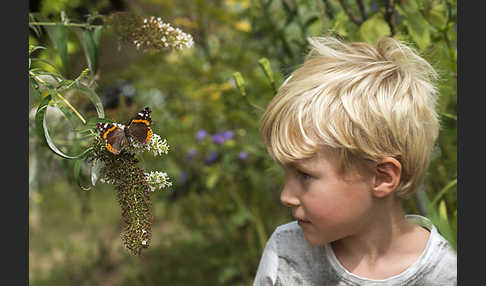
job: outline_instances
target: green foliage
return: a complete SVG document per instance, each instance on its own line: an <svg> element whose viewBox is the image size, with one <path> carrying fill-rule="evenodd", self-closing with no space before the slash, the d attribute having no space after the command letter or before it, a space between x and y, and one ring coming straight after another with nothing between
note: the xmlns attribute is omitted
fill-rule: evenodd
<svg viewBox="0 0 486 286"><path fill-rule="evenodd" d="M363 40L371 44L375 44L378 40L378 39L384 35L390 35L391 31L386 21L381 16L377 14L377 15L371 17L364 22L359 29L360 35Z"/></svg>
<svg viewBox="0 0 486 286"><path fill-rule="evenodd" d="M166 173L160 172L145 173L143 169L135 165L140 161L134 156L145 149L150 150L157 156L168 151L167 141L162 141L157 134L153 134L149 127L149 141L137 147L128 140L125 147L120 154L112 154L106 149L110 146L102 142L105 138L106 132L101 139L97 123L104 122L104 111L102 103L95 91L94 74L97 70L100 30L104 26L98 26L87 23L72 23L62 11L61 16L61 22L36 22L34 17L31 13L29 26L33 27L34 32L39 36L41 31L36 26L44 26L48 32L52 44L61 58L62 75L58 70L57 66L46 60L36 60L33 56L33 52L46 48L39 46L29 45L29 74L30 90L34 96L36 102L33 107L35 111L35 131L40 142L45 143L54 154L64 159L73 160L73 164L68 164L73 170L73 178L82 190L88 191L91 187L84 187L81 183L81 170L84 162L91 164L91 182L94 187L98 177L114 185L119 203L121 207L124 227L120 235L125 247L131 254L140 254L142 249L149 246L151 234L152 214L152 205L150 195L150 191L170 185ZM69 74L68 70L69 64L67 47L68 43L68 34L72 28L81 30L75 30L78 34L81 41L89 68L82 71L80 75L74 80L66 79L64 75ZM64 151L58 147L50 134L47 122L47 111L50 106L55 110L63 114L70 124L71 129L60 133L67 133L74 136L79 135L77 139L81 139L81 144L72 138L66 139ZM87 97L95 107L97 117L90 117L87 121L66 97L73 91ZM178 36L185 35L179 30L168 31L171 37L167 41L169 45L179 45ZM66 155L66 148L78 153L82 143L89 146L76 155ZM40 66L33 65L32 62L46 64L54 70L49 71ZM138 17L140 24L144 22L144 17ZM138 27L130 26L127 33ZM140 33L136 35L142 37L146 34ZM156 34L160 35L161 30L156 30ZM79 118L81 125L76 122ZM147 33L152 31L143 31Z"/></svg>
<svg viewBox="0 0 486 286"><path fill-rule="evenodd" d="M85 29L81 31L77 30L76 31L83 48L86 56L86 60L91 73L95 74L98 70L99 64L99 52L100 40L102 28L100 27L96 27L92 29Z"/></svg>
<svg viewBox="0 0 486 286"><path fill-rule="evenodd" d="M251 285L265 242L275 227L291 219L290 212L278 203L284 175L267 154L258 134L259 122L262 112L286 76L302 63L307 50L306 37L326 34L341 37L348 41L365 41L373 43L381 36L391 35L416 47L439 72L439 109L442 124L436 153L426 177L424 187L414 199L404 203L408 212L421 212L424 205L427 215L454 247L457 243L457 177L457 115L457 38L455 29L457 5L455 1L436 0L396 1L390 14L382 1L312 1L304 0L282 1L273 0L179 1L145 1L141 4L132 4L131 9L141 11L150 7L150 13L179 24L195 37L195 49L159 54L145 54L116 71L104 66L104 78L125 78L131 81L136 92L132 107L120 105L112 114L125 113L128 107L134 110L146 105L153 106L153 130L169 140L172 154L164 160L142 156L141 161L157 168L164 168L174 180L171 192L153 193L154 219L162 224L160 234L156 233L157 225L152 230L151 247L140 256L104 261L105 266L115 262L121 285ZM93 30L77 34L91 73L99 72L104 58L113 55L93 52L109 35L99 35ZM94 261L81 259L67 272L82 280L83 266L94 271ZM34 88L39 84L33 76L30 81L33 98L41 102L44 91ZM75 130L83 133L101 119L94 114L86 120L89 127L78 126ZM93 222L95 228L116 223L117 212L108 222ZM67 284L68 278L53 279L58 273L52 273L51 285ZM101 280L93 275L85 274L84 286ZM31 65L48 69L39 56ZM47 61L62 71L63 61ZM230 130L233 137L223 140L219 136ZM48 58L48 51L39 49L32 51ZM199 130L207 131L206 138L196 138ZM61 78L52 68L49 75ZM363 10L354 4L358 2L365 4ZM55 100L55 95L48 91L48 96ZM69 121L79 121L74 114ZM47 90L57 90L55 84ZM70 110L65 109L63 114L69 114ZM66 82L63 89L72 82Z"/></svg>

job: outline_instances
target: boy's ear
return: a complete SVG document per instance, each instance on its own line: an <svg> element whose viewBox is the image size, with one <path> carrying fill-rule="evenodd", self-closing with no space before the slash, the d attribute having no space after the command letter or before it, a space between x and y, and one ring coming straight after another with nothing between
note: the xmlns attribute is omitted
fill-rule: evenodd
<svg viewBox="0 0 486 286"><path fill-rule="evenodd" d="M373 182L373 195L378 198L382 198L387 196L393 192L399 184L400 180L402 167L400 162L394 158L390 157L385 157L376 165L375 174Z"/></svg>

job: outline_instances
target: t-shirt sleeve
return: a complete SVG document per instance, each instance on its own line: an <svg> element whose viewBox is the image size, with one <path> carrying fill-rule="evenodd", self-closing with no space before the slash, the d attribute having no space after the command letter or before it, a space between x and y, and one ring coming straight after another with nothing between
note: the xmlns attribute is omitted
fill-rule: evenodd
<svg viewBox="0 0 486 286"><path fill-rule="evenodd" d="M278 256L276 242L276 231L271 236L267 242L260 260L256 275L252 286L266 286L275 285L277 273L278 263Z"/></svg>

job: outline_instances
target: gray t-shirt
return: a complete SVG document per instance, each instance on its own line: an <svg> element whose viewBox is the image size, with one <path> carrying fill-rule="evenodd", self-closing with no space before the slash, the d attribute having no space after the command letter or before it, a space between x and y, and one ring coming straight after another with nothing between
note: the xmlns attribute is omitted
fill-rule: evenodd
<svg viewBox="0 0 486 286"><path fill-rule="evenodd" d="M277 227L267 242L261 258L253 286L274 285L309 285L348 286L394 285L407 286L417 285L424 286L442 286L457 285L457 254L447 241L440 235L435 227L427 218L417 215L407 215L406 219L428 229L431 233L425 249L417 261L406 270L398 275L382 280L376 280L359 277L345 269L336 258L332 249L329 244L322 246L312 246L306 240L302 230L296 221Z"/></svg>

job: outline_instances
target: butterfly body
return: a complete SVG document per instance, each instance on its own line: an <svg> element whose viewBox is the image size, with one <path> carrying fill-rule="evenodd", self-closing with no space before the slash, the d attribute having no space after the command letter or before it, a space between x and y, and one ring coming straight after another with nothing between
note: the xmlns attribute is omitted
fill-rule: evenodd
<svg viewBox="0 0 486 286"><path fill-rule="evenodd" d="M117 124L109 123L97 123L96 127L100 135L106 142L106 149L117 156L128 142L132 140L140 144L144 145L148 143L152 136L152 131L150 127L151 123L151 109L148 107L139 112L135 118L131 119L127 125L129 127L121 127Z"/></svg>

